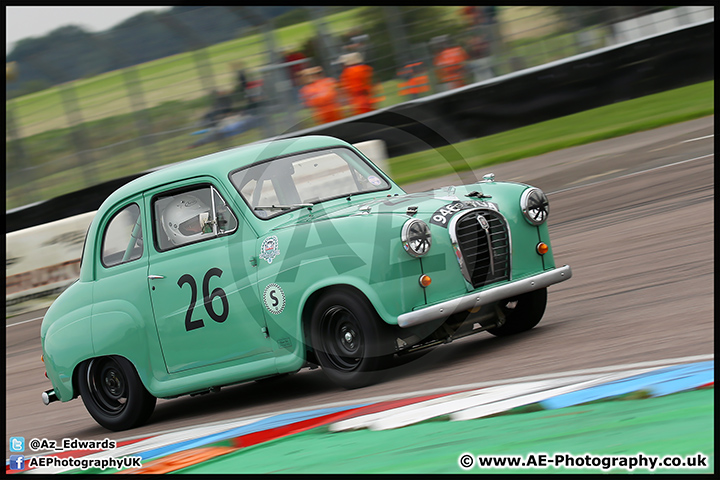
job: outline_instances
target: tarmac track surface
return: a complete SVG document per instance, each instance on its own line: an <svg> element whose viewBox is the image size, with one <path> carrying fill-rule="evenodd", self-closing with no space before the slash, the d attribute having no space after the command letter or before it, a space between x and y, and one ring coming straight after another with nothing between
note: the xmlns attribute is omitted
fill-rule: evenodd
<svg viewBox="0 0 720 480"><path fill-rule="evenodd" d="M492 170L498 180L518 181L540 187L549 195L551 210L549 225L556 264L569 264L573 270L572 279L549 288L548 306L542 322L533 330L511 338L497 338L483 332L421 354L404 358L383 383L356 390L345 390L333 385L319 368L261 383L253 382L224 388L219 393L159 401L149 424L131 431L109 433L92 420L80 399L43 406L39 393L51 387L40 361L39 319L45 311L33 312L6 320L6 459L10 454L7 442L10 435L30 438L129 439L199 424L294 409L307 409L333 403L351 403L378 396L410 394L416 391L580 369L650 361L713 353L714 209L714 116L578 147L463 174L405 186L410 193L447 185L473 182Z"/></svg>

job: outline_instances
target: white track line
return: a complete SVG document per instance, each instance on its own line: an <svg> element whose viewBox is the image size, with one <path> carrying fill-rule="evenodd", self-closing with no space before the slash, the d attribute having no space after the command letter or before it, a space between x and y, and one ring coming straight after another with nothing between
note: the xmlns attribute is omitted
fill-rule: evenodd
<svg viewBox="0 0 720 480"><path fill-rule="evenodd" d="M709 138L714 138L714 134L713 134L705 136L694 138L693 139L685 140L679 143L686 143L701 140Z"/></svg>
<svg viewBox="0 0 720 480"><path fill-rule="evenodd" d="M487 394L502 395L504 399L510 394L528 393L532 391L547 389L549 380L540 382L530 382L518 384L497 386L471 391L462 392L428 400L392 409L356 417L334 423L329 426L330 431L336 432L366 428L371 428L376 425L382 425L389 420L402 422L407 416L413 417L414 412L422 413L428 411L443 411L445 405L470 402L474 404L475 397L482 396Z"/></svg>
<svg viewBox="0 0 720 480"><path fill-rule="evenodd" d="M6 328L10 328L9 327L23 324L39 320L41 320L45 317L40 317L32 319L31 319L19 322L12 324L6 325Z"/></svg>
<svg viewBox="0 0 720 480"><path fill-rule="evenodd" d="M586 385L580 382L594 381L603 383L659 369L663 366L617 372L607 374L597 374L549 379L543 381L501 385L476 390L455 395L451 395L436 399L382 412L378 414L356 417L336 423L330 426L330 431L337 431L361 428L367 428L371 430L383 430L402 427L433 418L448 415L455 412L520 397L529 394L577 384Z"/></svg>
<svg viewBox="0 0 720 480"><path fill-rule="evenodd" d="M524 395L501 399L498 401L485 401L461 410L450 412L450 420L454 421L478 418L505 411L517 407L539 402L543 400L567 393L584 389L594 386L599 385L660 369L663 367L654 367L656 368L641 369L611 373L606 375L585 377L585 380L578 383L574 382L564 385L557 385L550 389L539 392L528 392ZM393 428L389 426L385 428Z"/></svg>
<svg viewBox="0 0 720 480"><path fill-rule="evenodd" d="M664 168L679 165L690 162L703 159L714 156L714 152L713 153L697 157L659 166L644 170L623 175L586 184L566 188L547 193L548 195L553 194L560 193L584 187L596 185L629 177L658 170Z"/></svg>

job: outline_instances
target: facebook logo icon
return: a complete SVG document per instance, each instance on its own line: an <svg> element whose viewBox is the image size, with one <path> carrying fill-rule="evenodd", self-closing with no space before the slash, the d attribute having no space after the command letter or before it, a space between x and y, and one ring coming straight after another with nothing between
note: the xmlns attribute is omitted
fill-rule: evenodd
<svg viewBox="0 0 720 480"><path fill-rule="evenodd" d="M23 455L11 455L10 458L9 462L9 466L11 470L23 470L24 468L25 459Z"/></svg>

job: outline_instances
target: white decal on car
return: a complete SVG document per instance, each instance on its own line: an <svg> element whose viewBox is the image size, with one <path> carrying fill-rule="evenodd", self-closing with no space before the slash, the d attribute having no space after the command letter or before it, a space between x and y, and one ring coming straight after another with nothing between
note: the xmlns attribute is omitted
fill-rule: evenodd
<svg viewBox="0 0 720 480"><path fill-rule="evenodd" d="M279 242L277 237L273 235L266 238L263 242L261 246L260 258L265 259L270 265L276 256L280 254L279 247Z"/></svg>
<svg viewBox="0 0 720 480"><path fill-rule="evenodd" d="M283 290L278 284L272 283L265 287L263 298L264 303L267 309L272 314L277 315L283 312L286 302L286 298Z"/></svg>
<svg viewBox="0 0 720 480"><path fill-rule="evenodd" d="M367 176L368 181L373 185L378 186L382 184L382 182L377 176L371 175L368 178Z"/></svg>

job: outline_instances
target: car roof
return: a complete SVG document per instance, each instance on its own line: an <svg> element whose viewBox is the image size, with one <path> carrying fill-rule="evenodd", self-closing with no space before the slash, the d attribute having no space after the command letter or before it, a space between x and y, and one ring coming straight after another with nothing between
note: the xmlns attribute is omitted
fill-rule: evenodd
<svg viewBox="0 0 720 480"><path fill-rule="evenodd" d="M337 146L352 146L343 140L328 136L313 135L286 139L265 141L246 145L184 161L164 167L142 176L124 185L111 194L105 201L99 210L103 210L128 197L156 187L179 180L205 175L210 175L220 178L226 178L230 171L261 161L280 156L316 149Z"/></svg>

